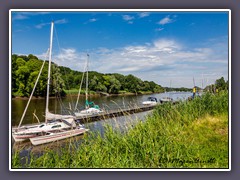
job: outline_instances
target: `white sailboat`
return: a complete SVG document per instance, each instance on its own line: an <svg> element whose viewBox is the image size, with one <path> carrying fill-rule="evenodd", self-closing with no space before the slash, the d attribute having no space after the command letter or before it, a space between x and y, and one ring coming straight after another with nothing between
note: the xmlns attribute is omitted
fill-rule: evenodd
<svg viewBox="0 0 240 180"><path fill-rule="evenodd" d="M173 102L173 98L171 98L169 93L168 92L168 96L167 96L160 98L159 102L160 100L160 103ZM170 82L170 89L171 87L171 80ZM166 90L165 93L166 95Z"/></svg>
<svg viewBox="0 0 240 180"><path fill-rule="evenodd" d="M38 143L35 143L35 138L38 137L46 138L48 137L45 137L51 133L51 135L55 135L55 138L51 138L52 141L65 138L75 135L84 133L87 130L81 126L77 126L75 122L75 117L71 115L67 115L55 114L49 112L48 103L49 105L49 90L50 82L51 62L52 46L53 32L53 28L54 24L52 21L51 26L50 44L49 57L48 75L47 86L46 109L45 112L45 123L40 123L39 125L35 125L21 126L22 121L25 115L26 111L31 99L36 86L44 64L43 65L40 71L32 92L19 124L18 128L16 128L12 129L12 136L16 143L17 142L18 142L30 139L32 141L36 144L45 143L45 141L38 141ZM62 132L66 132L64 137L64 134L61 135L61 138L59 137L58 133L64 133ZM76 132L72 133L73 130L76 130ZM49 138L48 143L50 140ZM68 134L66 133L69 132Z"/></svg>
<svg viewBox="0 0 240 180"><path fill-rule="evenodd" d="M64 139L79 135L83 134L89 130L90 129L86 129L83 127L77 127L77 128L69 130L57 132L58 133L49 133L43 136L39 136L32 138L30 138L30 140L33 145L37 145L53 142L55 141Z"/></svg>
<svg viewBox="0 0 240 180"><path fill-rule="evenodd" d="M87 59L86 66L85 71L86 69L86 83L85 98L86 98L85 101L85 109L82 110L74 113L77 118L82 117L88 117L94 115L103 113L103 112L99 107L99 106L94 104L94 102L89 102L88 99L88 68L89 58L89 54L87 54ZM77 106L80 92L79 90L78 98L76 103L75 110L77 109ZM81 86L80 84L80 88L81 90ZM83 75L84 77L84 74Z"/></svg>

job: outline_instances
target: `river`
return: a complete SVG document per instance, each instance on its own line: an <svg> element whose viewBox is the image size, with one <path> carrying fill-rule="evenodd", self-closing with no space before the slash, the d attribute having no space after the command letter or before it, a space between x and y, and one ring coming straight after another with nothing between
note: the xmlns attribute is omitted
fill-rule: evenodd
<svg viewBox="0 0 240 180"><path fill-rule="evenodd" d="M168 92L166 93L161 93L148 95L144 95L112 96L90 97L89 99L99 106L103 109L108 110L112 110L123 109L131 107L141 107L143 102L150 96L156 97L158 100L163 97L167 96L173 98L174 101L185 100L193 94L189 92ZM126 124L133 124L139 121L144 121L145 117L152 111L143 112L120 117L93 122L85 124L85 127L89 129L93 132L100 132L103 136L104 132L103 126L107 124L115 128L118 128L127 127ZM22 124L26 124L37 123L36 119L33 115L34 111L40 120L40 121L44 121L45 103L45 98L37 99L32 99ZM28 156L29 152L34 152L41 155L43 149L46 149L46 147L56 148L60 146L64 146L70 140L63 140L59 142L33 147L30 142L20 143L14 143L12 139L13 150L21 149L21 156ZM67 114L67 112L70 108L75 106L75 104L77 97L71 97L61 98L61 100L57 98L50 98L49 103L49 111L54 113ZM12 109L11 118L11 125L16 126L19 124L22 114L27 103L28 99L12 99L11 105ZM78 108L80 109L84 107L85 97L80 97ZM73 137L74 142L80 143L82 135L77 137ZM62 106L63 107L68 110L63 110Z"/></svg>

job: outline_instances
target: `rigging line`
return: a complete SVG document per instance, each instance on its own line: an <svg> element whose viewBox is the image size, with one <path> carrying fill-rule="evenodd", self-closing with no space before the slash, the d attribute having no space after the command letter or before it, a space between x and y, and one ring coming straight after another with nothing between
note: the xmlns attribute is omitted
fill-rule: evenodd
<svg viewBox="0 0 240 180"><path fill-rule="evenodd" d="M55 85L56 89L56 93L55 96L57 100L56 104L55 105L55 113L57 113L57 102L59 103L61 111L61 114L64 110L65 112L67 108L65 107L63 102L61 96L59 89L60 89L60 85L57 83L59 79L59 76L56 77ZM58 66L56 63L55 67L56 65L56 72L58 70Z"/></svg>
<svg viewBox="0 0 240 180"><path fill-rule="evenodd" d="M58 44L59 53L61 53L62 52L59 41L57 32L56 25L54 29L55 31L57 44ZM63 67L64 73L65 74L66 78L66 87L69 91L70 90L69 79L68 81L68 76L66 76L67 72L66 74L66 70L65 67ZM70 96L71 103L73 103L73 100L71 92L69 92Z"/></svg>
<svg viewBox="0 0 240 180"><path fill-rule="evenodd" d="M18 130L21 125L23 120L23 118L24 118L28 107L30 103L30 101L32 97L36 87L41 74L46 61L47 57L49 53L49 49L48 48L46 55L45 60L44 60L41 68L38 75L37 79L35 83L31 94L27 103L26 107L25 108L19 124L18 126Z"/></svg>
<svg viewBox="0 0 240 180"><path fill-rule="evenodd" d="M85 65L83 71L82 78L80 84L78 95L75 107L74 111L75 110L76 112L77 108L77 107L80 95L82 86L85 73L85 72L87 68L87 62L85 62Z"/></svg>

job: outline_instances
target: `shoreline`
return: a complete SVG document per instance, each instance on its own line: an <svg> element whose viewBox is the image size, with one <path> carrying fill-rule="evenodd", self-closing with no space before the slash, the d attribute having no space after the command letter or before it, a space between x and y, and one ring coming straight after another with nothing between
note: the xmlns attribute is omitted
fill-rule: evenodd
<svg viewBox="0 0 240 180"><path fill-rule="evenodd" d="M151 94L155 94L154 92L138 93L134 93L128 92L126 93L116 94L102 95L98 93L94 94L88 94L88 97L99 97L104 96L102 97L106 96L110 97L111 96L134 96ZM13 95L11 99L14 100L20 99L25 100L29 99L29 97L23 97L17 96L13 97ZM77 94L66 94L66 96L61 97L64 98L72 96L75 97L79 95ZM32 99L44 99L47 97L42 97L38 96L40 97L33 96ZM57 98L55 96L51 96L49 97L50 99ZM80 94L81 97L83 97L86 95L84 94ZM163 93L161 92L155 92L158 93Z"/></svg>

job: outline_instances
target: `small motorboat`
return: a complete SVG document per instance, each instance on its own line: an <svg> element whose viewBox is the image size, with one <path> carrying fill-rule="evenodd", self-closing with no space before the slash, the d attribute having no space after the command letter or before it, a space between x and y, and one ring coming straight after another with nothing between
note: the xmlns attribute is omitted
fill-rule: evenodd
<svg viewBox="0 0 240 180"><path fill-rule="evenodd" d="M160 99L160 103L173 102L173 98L169 97L164 97Z"/></svg>
<svg viewBox="0 0 240 180"><path fill-rule="evenodd" d="M148 96L147 101L143 101L142 104L145 105L156 105L157 103L157 98L153 97L149 97Z"/></svg>

